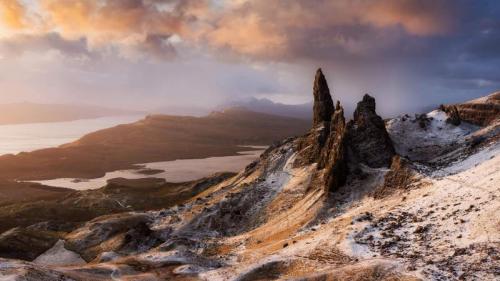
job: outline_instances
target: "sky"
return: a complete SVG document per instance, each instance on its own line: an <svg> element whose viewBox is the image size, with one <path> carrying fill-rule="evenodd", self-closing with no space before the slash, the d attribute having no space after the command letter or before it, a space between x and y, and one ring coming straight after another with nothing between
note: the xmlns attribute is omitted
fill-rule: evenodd
<svg viewBox="0 0 500 281"><path fill-rule="evenodd" d="M94 104L124 108L147 110L172 107L212 107L222 103L256 97L284 103L297 104L312 101L312 82L316 68L321 67L329 82L333 98L350 107L367 92L376 98L379 110L385 115L417 111L429 106L462 101L485 95L500 89L500 1L436 0L430 1L408 0L82 0L0 0L0 103L25 101L45 103L69 103Z"/></svg>

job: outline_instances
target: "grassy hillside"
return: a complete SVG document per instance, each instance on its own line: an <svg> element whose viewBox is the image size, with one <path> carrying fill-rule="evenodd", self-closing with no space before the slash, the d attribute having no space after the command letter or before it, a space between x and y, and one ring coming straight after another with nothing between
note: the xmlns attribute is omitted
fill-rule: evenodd
<svg viewBox="0 0 500 281"><path fill-rule="evenodd" d="M20 179L24 180L47 179L64 177L89 178L102 176L105 172L120 169L130 168L133 164L158 161L232 155L243 149L237 145L268 145L275 141L291 136L303 134L310 125L308 121L253 112L241 109L231 109L221 112L213 113L205 117L186 117L159 115L149 116L135 123L122 125L88 134L77 141L55 148L44 149L28 153L21 153L17 155L5 155L0 157L0 179Z"/></svg>

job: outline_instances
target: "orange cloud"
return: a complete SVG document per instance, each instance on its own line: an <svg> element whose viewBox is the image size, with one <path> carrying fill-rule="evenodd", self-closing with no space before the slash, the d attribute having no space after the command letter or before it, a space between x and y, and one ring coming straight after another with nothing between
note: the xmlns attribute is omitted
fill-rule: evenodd
<svg viewBox="0 0 500 281"><path fill-rule="evenodd" d="M288 56L287 52L295 48L293 38L300 38L304 41L309 40L311 44L349 48L352 53L363 49L363 42L356 42L357 34L347 35L331 32L336 29L351 27L368 26L377 30L389 28L402 28L408 35L429 36L444 34L450 30L453 22L453 14L450 10L451 1L389 0L370 1L362 0L294 0L282 1L253 0L249 1L239 1L231 5L214 20L215 24L203 34L210 46L217 48L223 47L244 55L266 57L275 55Z"/></svg>
<svg viewBox="0 0 500 281"><path fill-rule="evenodd" d="M25 27L25 10L23 6L16 0L0 0L0 20L7 28L14 29L21 29Z"/></svg>
<svg viewBox="0 0 500 281"><path fill-rule="evenodd" d="M46 17L50 25L61 32L63 36L72 38L85 36L91 41L98 42L112 40L128 40L135 37L139 37L146 38L148 34L169 34L181 32L183 21L181 16L172 12L158 10L154 2L142 1L120 0L95 1L81 0L62 1L60 0L41 0L42 12Z"/></svg>
<svg viewBox="0 0 500 281"><path fill-rule="evenodd" d="M363 15L363 19L367 22L379 27L386 27L396 25L402 25L406 31L412 34L423 36L429 35L444 34L452 29L453 23L453 5L448 1L440 1L442 0L430 1L400 0L386 0L378 3L372 2L368 8L368 12Z"/></svg>
<svg viewBox="0 0 500 281"><path fill-rule="evenodd" d="M176 51L168 39L175 34L185 42L184 46L208 46L215 50L230 51L235 54L255 58L268 58L281 59L299 56L317 47L326 49L343 50L350 54L362 54L368 52L371 46L368 41L389 29L401 30L412 36L431 36L444 34L450 30L453 25L452 1L446 0L423 1L417 0L294 0L280 1L258 0L228 0L221 2L223 6L213 6L213 1L207 0L39 0L38 10L32 12L37 14L38 26L27 26L24 7L16 0L0 0L3 13L3 21L11 28L23 28L35 34L44 33L56 33L65 39L73 40L84 38L90 47L109 45L128 48L134 46L143 51L152 50L156 55L162 50L170 52ZM366 35L365 28L375 35Z"/></svg>
<svg viewBox="0 0 500 281"><path fill-rule="evenodd" d="M286 51L286 37L270 27L264 25L258 15L253 14L245 18L237 17L226 17L222 19L217 23L217 27L209 33L206 37L212 46L218 48L227 48L234 51L248 55L257 55L266 54L271 57L276 53L281 53Z"/></svg>

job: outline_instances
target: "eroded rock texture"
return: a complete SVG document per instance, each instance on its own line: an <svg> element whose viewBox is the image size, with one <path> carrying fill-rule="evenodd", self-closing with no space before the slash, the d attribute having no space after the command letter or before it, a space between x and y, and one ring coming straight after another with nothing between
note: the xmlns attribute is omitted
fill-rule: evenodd
<svg viewBox="0 0 500 281"><path fill-rule="evenodd" d="M298 165L317 163L318 170L322 170L323 180L325 187L331 190L335 190L344 183L347 175L347 169L345 153L345 146L346 126L343 109L338 101L335 108L334 108L328 85L321 69L318 69L313 86L314 104L314 109L313 116L314 122L313 127L299 142L298 148L299 154L296 163Z"/></svg>
<svg viewBox="0 0 500 281"><path fill-rule="evenodd" d="M323 74L321 69L317 69L313 87L314 105L313 110L314 114L313 119L313 125L316 126L324 122L328 122L331 120L334 109L333 102L331 97L330 92L326 79Z"/></svg>
<svg viewBox="0 0 500 281"><path fill-rule="evenodd" d="M448 118L446 121L446 122L451 124L457 126L461 124L461 120L459 112L456 106L447 106L449 107L442 106L441 109L447 113L448 117Z"/></svg>
<svg viewBox="0 0 500 281"><path fill-rule="evenodd" d="M335 112L333 115L330 127L328 141L322 152L319 164L319 168L323 168L326 169L325 178L326 187L330 190L336 190L345 183L346 177L348 172L347 167L347 163L345 147L346 131L346 127L343 108L338 104Z"/></svg>
<svg viewBox="0 0 500 281"><path fill-rule="evenodd" d="M348 134L347 140L350 148L353 153L353 157L358 161L362 162L369 166L374 168L383 167L388 167L391 163L391 159L396 154L391 140L386 130L384 122L380 116L376 114L376 104L374 98L366 94L358 104L354 114L354 119L349 122L347 126Z"/></svg>
<svg viewBox="0 0 500 281"><path fill-rule="evenodd" d="M387 173L384 178L384 183L378 188L377 188L373 194L374 198L383 198L390 195L399 190L404 190L408 188L412 183L416 181L415 177L415 173L410 165L409 161L397 155L393 157L392 163L390 169Z"/></svg>
<svg viewBox="0 0 500 281"><path fill-rule="evenodd" d="M445 105L440 108L447 113L451 118L456 118L457 113L460 120L464 121L480 126L487 126L491 124L496 120L500 120L500 92L496 92L488 96L475 100L461 104L451 105Z"/></svg>

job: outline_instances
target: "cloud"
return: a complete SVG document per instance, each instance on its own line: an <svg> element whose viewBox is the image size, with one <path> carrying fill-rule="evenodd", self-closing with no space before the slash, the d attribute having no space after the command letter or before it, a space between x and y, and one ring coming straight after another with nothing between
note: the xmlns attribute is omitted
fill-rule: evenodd
<svg viewBox="0 0 500 281"><path fill-rule="evenodd" d="M26 25L25 21L26 13L24 6L20 4L17 0L0 0L0 22L4 24L8 28L17 30L18 29L23 29Z"/></svg>
<svg viewBox="0 0 500 281"><path fill-rule="evenodd" d="M18 44L20 37L41 38L51 34L57 34L61 40L73 41L84 40L89 52L106 52L112 49L127 56L131 54L138 56L152 55L158 58L171 59L176 53L168 39L174 35L181 36L188 36L190 25L204 15L208 2L204 0L42 0L31 2L29 13L19 0L0 0L0 13L3 26L9 30L2 37L6 40L12 40L14 44Z"/></svg>
<svg viewBox="0 0 500 281"><path fill-rule="evenodd" d="M152 44L151 40L160 36L166 38L175 34L194 46L205 44L214 50L256 59L272 59L279 60L310 55L304 47L304 43L309 43L313 53L322 53L322 49L333 49L349 55L365 55L371 47L370 40L394 42L394 37L386 34L404 34L412 36L433 36L445 34L453 29L455 14L452 1L386 0L371 1L361 0L307 0L272 1L262 0L224 2L220 5L215 5L215 1L201 0L40 0L36 13L42 22L30 27L33 31L41 28L47 32L56 32L66 39L76 39L85 38L92 49L105 45L124 46L128 47L143 44ZM7 9L10 25L23 26L26 16L23 7L15 0L2 0ZM161 57L172 58L172 46L163 49L169 54ZM150 48L146 46L143 51L151 51L158 56L158 48Z"/></svg>
<svg viewBox="0 0 500 281"><path fill-rule="evenodd" d="M423 37L444 35L452 31L456 14L452 1L384 0L375 1L353 0L339 0L335 1L319 0L304 1L300 0L278 1L252 0L234 4L214 18L214 23L204 36L209 45L217 49L230 50L241 55L251 57L287 59L311 55L305 49L303 44L308 44L312 54L327 48L343 54L364 56L372 50L374 45L381 45L384 49L388 44L395 43L402 37Z"/></svg>
<svg viewBox="0 0 500 281"><path fill-rule="evenodd" d="M48 33L39 35L22 34L11 37L8 39L0 40L0 53L4 54L4 56L11 58L20 56L27 52L42 53L49 51L57 51L65 56L76 57L90 57L95 56L98 54L93 54L88 50L85 38L70 40L62 38L58 33Z"/></svg>
<svg viewBox="0 0 500 281"><path fill-rule="evenodd" d="M324 67L337 99L354 102L366 91L389 102L379 105L386 113L405 104L418 105L444 102L443 95L458 97L473 97L499 88L500 43L500 4L494 0L434 0L430 1L410 0L167 0L0 0L0 55L14 67L16 58L26 64L19 66L17 76L23 77L24 70L34 68L29 59L35 60L44 73L37 87L46 86L48 91L69 93L73 87L71 81L81 89L80 97L92 91L98 96L111 95L113 101L131 100L135 97L148 101L143 95L156 96L155 103L160 100L184 102L195 97L202 104L235 96L292 97L288 100L304 101L310 98L311 76L317 66ZM181 100L177 92L185 93L186 100ZM13 73L4 63L5 73ZM65 84L64 91L54 85ZM70 77L63 84L61 77ZM74 59L77 63L66 63Z"/></svg>

